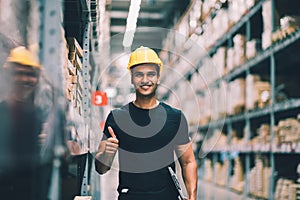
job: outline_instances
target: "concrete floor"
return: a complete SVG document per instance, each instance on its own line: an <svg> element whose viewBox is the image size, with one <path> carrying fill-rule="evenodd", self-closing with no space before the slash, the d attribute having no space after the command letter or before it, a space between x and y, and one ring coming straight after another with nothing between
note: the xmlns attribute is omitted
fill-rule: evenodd
<svg viewBox="0 0 300 200"><path fill-rule="evenodd" d="M243 196L226 189L222 187L216 186L215 185L211 183L205 182L199 179L198 184L198 195L197 200L252 200L251 198L246 198L244 199ZM118 183L118 166L117 162L114 162L112 167L111 170L104 175L102 175L100 180L101 190L101 200L116 200L118 195L116 191L116 190ZM180 181L182 181L181 177L179 177ZM178 167L177 165L177 169L178 171ZM186 191L183 192L186 193Z"/></svg>

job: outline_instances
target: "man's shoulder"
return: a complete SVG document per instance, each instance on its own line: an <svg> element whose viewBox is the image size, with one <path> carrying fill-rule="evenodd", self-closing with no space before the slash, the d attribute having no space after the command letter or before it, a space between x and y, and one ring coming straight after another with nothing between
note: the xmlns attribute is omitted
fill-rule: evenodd
<svg viewBox="0 0 300 200"><path fill-rule="evenodd" d="M183 112L181 110L170 105L164 102L159 103L169 112L176 114L180 114Z"/></svg>
<svg viewBox="0 0 300 200"><path fill-rule="evenodd" d="M129 111L129 104L131 103L128 103L120 107L112 109L109 114L109 115L114 116L118 115L119 114L127 114Z"/></svg>
<svg viewBox="0 0 300 200"><path fill-rule="evenodd" d="M115 112L128 111L129 109L129 104L131 103L128 103L126 104L116 108L112 109L111 112Z"/></svg>

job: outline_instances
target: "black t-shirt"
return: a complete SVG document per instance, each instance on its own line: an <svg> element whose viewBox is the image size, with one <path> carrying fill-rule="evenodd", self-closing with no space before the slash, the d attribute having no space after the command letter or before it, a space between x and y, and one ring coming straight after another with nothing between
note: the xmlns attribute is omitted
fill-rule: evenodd
<svg viewBox="0 0 300 200"><path fill-rule="evenodd" d="M51 169L52 165L41 165L39 158L40 149L38 143L38 136L41 132L43 123L45 120L45 115L41 109L37 108L32 104L28 104L16 103L12 106L6 102L0 102L0 123L1 121L0 130L0 191L1 197L12 199L21 199L40 200L47 199L47 193Z"/></svg>
<svg viewBox="0 0 300 200"><path fill-rule="evenodd" d="M17 171L21 171L22 169L26 169L36 163L38 159L38 136L41 132L42 126L42 114L41 110L35 108L33 104L17 103L17 102L12 106L5 102L0 102L0 119L1 123L0 132L0 145L0 156L1 164L0 171L6 164L6 170L5 174L7 174L7 170Z"/></svg>
<svg viewBox="0 0 300 200"><path fill-rule="evenodd" d="M108 131L108 126L112 127L119 141L119 165L120 169L119 174L119 192L123 189L129 189L129 191L144 192L160 191L172 184L172 180L167 167L170 166L174 169L174 151L176 146L188 143L189 141L187 120L181 111L161 102L158 106L152 109L143 109L136 107L132 102L120 108L113 110L108 115L104 129L104 139L111 136Z"/></svg>

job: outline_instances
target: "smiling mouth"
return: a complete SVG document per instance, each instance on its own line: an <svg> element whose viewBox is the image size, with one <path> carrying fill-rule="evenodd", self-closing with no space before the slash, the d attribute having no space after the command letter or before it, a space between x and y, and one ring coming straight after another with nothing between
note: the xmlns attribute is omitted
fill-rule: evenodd
<svg viewBox="0 0 300 200"><path fill-rule="evenodd" d="M142 86L141 87L141 88L146 90L150 88L152 86L146 85Z"/></svg>
<svg viewBox="0 0 300 200"><path fill-rule="evenodd" d="M140 87L150 87L154 84L149 82L148 82L146 83L141 83L137 85Z"/></svg>
<svg viewBox="0 0 300 200"><path fill-rule="evenodd" d="M142 84L144 85L140 85L139 87L145 90L148 90L150 88L152 88L150 87L154 85L152 84Z"/></svg>

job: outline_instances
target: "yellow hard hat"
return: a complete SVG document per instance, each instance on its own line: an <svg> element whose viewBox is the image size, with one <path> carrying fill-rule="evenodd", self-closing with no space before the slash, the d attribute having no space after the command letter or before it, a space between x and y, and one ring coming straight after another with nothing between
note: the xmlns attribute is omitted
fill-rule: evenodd
<svg viewBox="0 0 300 200"><path fill-rule="evenodd" d="M147 47L141 46L131 53L129 60L129 62L127 68L130 70L132 67L140 64L144 64L149 63L156 64L160 67L160 71L162 71L163 64L162 62L156 53L153 49Z"/></svg>
<svg viewBox="0 0 300 200"><path fill-rule="evenodd" d="M11 50L7 60L8 63L18 63L23 65L30 66L34 68L40 69L42 68L41 65L38 60L36 55L30 50L23 46L19 46ZM5 66L7 66L6 64Z"/></svg>

